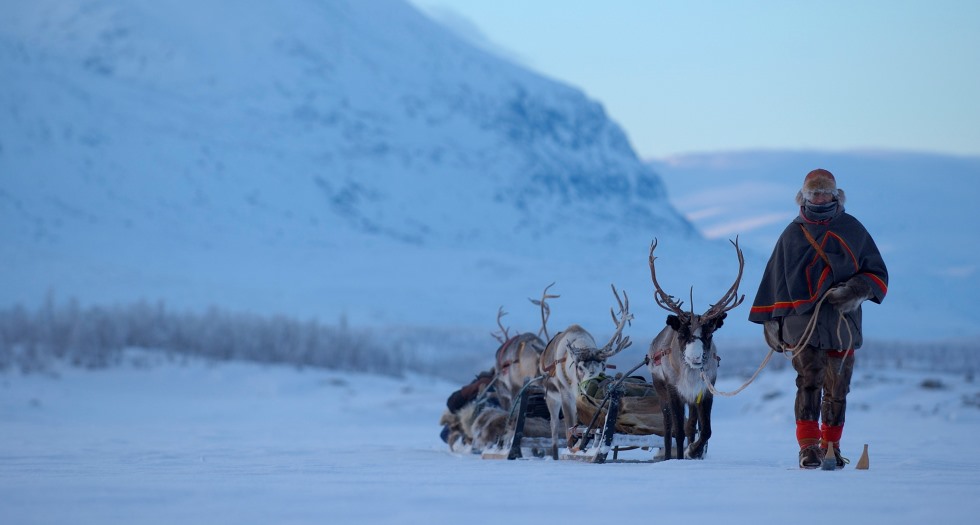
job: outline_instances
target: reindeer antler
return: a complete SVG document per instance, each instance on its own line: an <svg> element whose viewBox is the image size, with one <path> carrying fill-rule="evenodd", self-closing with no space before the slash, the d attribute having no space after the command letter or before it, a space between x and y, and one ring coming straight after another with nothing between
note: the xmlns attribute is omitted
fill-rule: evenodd
<svg viewBox="0 0 980 525"><path fill-rule="evenodd" d="M539 336L544 335L544 340L549 342L550 338L548 335L546 327L547 321L550 317L550 306L546 303L546 299L559 298L561 295L550 295L546 292L556 283L554 282L545 287L540 300L528 298L532 303L539 306L541 310L542 326L538 333Z"/></svg>
<svg viewBox="0 0 980 525"><path fill-rule="evenodd" d="M501 322L501 318L508 313L504 311L501 305L498 310L497 319L497 323L500 330L501 336L498 336L496 332L491 332L491 335L496 339L502 344L506 342L509 338L509 328L504 327Z"/></svg>
<svg viewBox="0 0 980 525"><path fill-rule="evenodd" d="M743 274L744 264L744 257L742 252L738 245L738 235L735 241L729 241L735 247L739 263L738 273L734 283L718 302L712 305L708 311L701 318L706 320L714 318L740 305L745 297L743 293L742 297L738 295L738 288Z"/></svg>
<svg viewBox="0 0 980 525"><path fill-rule="evenodd" d="M618 353L628 347L632 344L628 336L623 337L622 332L623 328L633 319L633 315L629 311L629 301L628 296L624 290L625 305L621 299L614 285L610 285L620 309L618 319L612 307L610 311L613 321L616 326L616 331L608 343L603 347L601 352L604 358L607 358Z"/></svg>
<svg viewBox="0 0 980 525"><path fill-rule="evenodd" d="M656 257L652 254L658 245L658 241L656 238L652 241L649 256L649 264L652 280L655 287L655 292L654 296L656 304L662 308L681 317L687 317L691 315L682 309L683 301L677 302L674 297L664 292L656 277L655 262Z"/></svg>

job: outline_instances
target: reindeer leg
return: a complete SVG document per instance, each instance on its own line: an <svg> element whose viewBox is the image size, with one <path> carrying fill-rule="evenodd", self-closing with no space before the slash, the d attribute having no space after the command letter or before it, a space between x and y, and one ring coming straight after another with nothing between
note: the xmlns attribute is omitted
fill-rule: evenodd
<svg viewBox="0 0 980 525"><path fill-rule="evenodd" d="M565 432L566 447L570 449L574 444L572 437L572 431L578 423L577 418L577 406L575 400L575 394L570 394L563 397L562 402L566 433Z"/></svg>
<svg viewBox="0 0 980 525"><path fill-rule="evenodd" d="M684 418L685 410L684 403L675 389L668 387L670 391L670 400L673 419L673 425L675 429L674 433L677 449L677 459L684 459L684 442L685 438L684 429Z"/></svg>
<svg viewBox="0 0 980 525"><path fill-rule="evenodd" d="M696 441L697 437L699 418L699 414L698 405L695 403L688 403L687 406L688 415L685 424L685 433L688 443L692 444Z"/></svg>
<svg viewBox="0 0 980 525"><path fill-rule="evenodd" d="M706 391L698 408L698 418L699 434L697 440L692 444L690 454L690 459L703 459L705 453L708 440L711 436L711 412L713 404L713 395Z"/></svg>
<svg viewBox="0 0 980 525"><path fill-rule="evenodd" d="M552 391L549 386L546 396L546 403L549 411L552 442L552 458L558 461L558 443L559 429L561 422L559 418L560 414L560 409L562 401L558 394Z"/></svg>
<svg viewBox="0 0 980 525"><path fill-rule="evenodd" d="M659 398L660 406L663 418L664 430L664 460L670 459L672 448L671 444L672 434L672 426L673 420L670 407L670 396L665 384L659 381L654 378L654 386Z"/></svg>

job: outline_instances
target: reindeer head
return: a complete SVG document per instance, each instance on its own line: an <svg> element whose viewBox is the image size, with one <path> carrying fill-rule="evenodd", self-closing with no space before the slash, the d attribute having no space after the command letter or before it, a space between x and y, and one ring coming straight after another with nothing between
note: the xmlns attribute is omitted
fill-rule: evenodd
<svg viewBox="0 0 980 525"><path fill-rule="evenodd" d="M630 338L622 333L625 326L631 322L633 316L629 311L629 297L624 291L622 300L613 284L612 290L619 306L618 316L614 309L609 309L616 328L610 340L603 347L597 347L591 335L578 325L573 325L556 339L560 338L575 366L576 381L580 384L598 376L605 371L608 359L631 345Z"/></svg>
<svg viewBox="0 0 980 525"><path fill-rule="evenodd" d="M688 367L698 370L704 367L714 348L712 338L714 332L721 327L727 314L723 312L718 316L713 318L706 318L700 315L668 315L666 324L677 333L677 340L683 352L683 361Z"/></svg>
<svg viewBox="0 0 980 525"><path fill-rule="evenodd" d="M604 353L603 349L593 348L577 348L573 346L569 346L569 351L575 362L576 379L579 384L597 377L606 371L606 362L609 356Z"/></svg>
<svg viewBox="0 0 980 525"><path fill-rule="evenodd" d="M698 315L691 311L685 312L682 308L683 302L676 301L674 297L664 292L656 277L654 251L658 245L655 238L651 245L649 260L652 280L655 286L655 301L662 308L672 313L667 318L666 323L676 334L677 343L683 354L683 362L692 369L702 369L713 356L714 347L712 340L713 334L722 326L728 311L738 306L744 299L744 295L738 296L738 288L744 268L744 258L736 239L733 243L739 262L738 274L734 283L718 302L711 306L704 314Z"/></svg>

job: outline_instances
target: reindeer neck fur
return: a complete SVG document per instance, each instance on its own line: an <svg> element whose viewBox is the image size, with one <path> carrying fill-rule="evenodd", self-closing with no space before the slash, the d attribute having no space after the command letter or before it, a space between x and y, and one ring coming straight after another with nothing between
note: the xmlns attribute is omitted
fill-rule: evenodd
<svg viewBox="0 0 980 525"><path fill-rule="evenodd" d="M718 362L716 358L717 352L713 340L705 353L702 340L696 338L685 348L677 332L668 326L664 328L651 344L649 351L650 363L649 367L654 381L660 381L674 387L682 399L689 403L695 402L708 389L701 375L703 370L705 379L712 382L716 379ZM692 357L702 358L701 363L697 363Z"/></svg>

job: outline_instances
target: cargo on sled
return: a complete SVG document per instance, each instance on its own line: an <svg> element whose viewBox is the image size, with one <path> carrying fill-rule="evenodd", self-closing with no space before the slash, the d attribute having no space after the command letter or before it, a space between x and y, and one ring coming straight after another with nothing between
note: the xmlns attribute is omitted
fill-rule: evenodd
<svg viewBox="0 0 980 525"><path fill-rule="evenodd" d="M635 450L641 451L633 461L653 461L657 459L656 454L663 445L664 425L659 396L651 383L639 376L617 377L600 376L582 384L577 399L578 425L571 429L568 447L558 456L562 459L570 459L595 463L620 460L620 452Z"/></svg>

